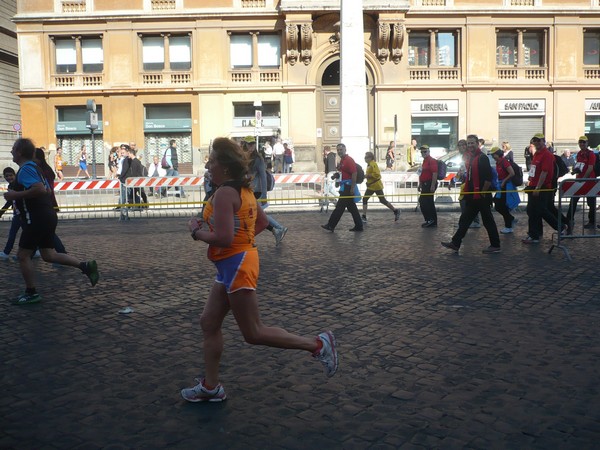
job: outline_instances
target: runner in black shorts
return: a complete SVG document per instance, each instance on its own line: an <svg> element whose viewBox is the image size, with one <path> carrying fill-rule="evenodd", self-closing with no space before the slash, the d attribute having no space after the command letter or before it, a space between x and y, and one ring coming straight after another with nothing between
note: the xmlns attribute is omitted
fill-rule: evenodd
<svg viewBox="0 0 600 450"><path fill-rule="evenodd" d="M26 289L24 293L17 297L15 304L21 305L41 302L41 298L35 287L35 276L34 267L31 257L38 247L44 261L78 268L90 279L92 286L96 286L99 276L96 261L81 262L67 254L58 254L54 247L54 236L57 224L57 215L52 202L50 187L33 159L35 147L31 140L24 138L16 139L11 152L14 162L18 164L20 168L17 174L15 190L10 190L3 195L7 201L15 201L16 206L19 210L22 223L22 231L17 255L22 275L25 281Z"/></svg>

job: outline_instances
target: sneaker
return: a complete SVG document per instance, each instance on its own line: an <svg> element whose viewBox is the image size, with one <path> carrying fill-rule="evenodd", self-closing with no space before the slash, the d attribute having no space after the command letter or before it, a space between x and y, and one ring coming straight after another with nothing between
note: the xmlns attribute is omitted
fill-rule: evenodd
<svg viewBox="0 0 600 450"><path fill-rule="evenodd" d="M596 228L596 224L592 222L589 222L582 227L585 229L594 229Z"/></svg>
<svg viewBox="0 0 600 450"><path fill-rule="evenodd" d="M322 228L328 231L334 232L334 228L333 228L328 224L324 224L326 225L321 225Z"/></svg>
<svg viewBox="0 0 600 450"><path fill-rule="evenodd" d="M0 251L0 259L7 260L9 259L9 254L7 254L2 251L1 253Z"/></svg>
<svg viewBox="0 0 600 450"><path fill-rule="evenodd" d="M23 293L18 297L17 298L14 303L16 305L23 305L39 303L42 299L40 295L36 293L34 294Z"/></svg>
<svg viewBox="0 0 600 450"><path fill-rule="evenodd" d="M33 253L32 258L40 258L41 256L40 251L38 250L36 250L34 254Z"/></svg>
<svg viewBox="0 0 600 450"><path fill-rule="evenodd" d="M513 233L513 228L506 227L502 229L501 228L500 233L504 234L508 234Z"/></svg>
<svg viewBox="0 0 600 450"><path fill-rule="evenodd" d="M338 356L336 348L336 339L331 331L326 331L318 335L317 339L321 341L323 345L320 351L312 356L321 362L325 368L325 373L328 377L332 377L336 372L338 368Z"/></svg>
<svg viewBox="0 0 600 450"><path fill-rule="evenodd" d="M360 232L364 231L364 228L359 228L355 226L356 227L354 227L350 229L349 230L349 231L356 232Z"/></svg>
<svg viewBox="0 0 600 450"><path fill-rule="evenodd" d="M441 245L454 251L457 252L458 252L460 248L450 241L451 242L441 242Z"/></svg>
<svg viewBox="0 0 600 450"><path fill-rule="evenodd" d="M362 222L366 223L368 221L367 216L363 214L361 217L362 221Z"/></svg>
<svg viewBox="0 0 600 450"><path fill-rule="evenodd" d="M437 224L436 222L432 220L429 220L427 221L421 225L422 228L435 227L437 226Z"/></svg>
<svg viewBox="0 0 600 450"><path fill-rule="evenodd" d="M209 390L204 387L204 379L200 379L196 378L195 380L199 383L191 388L185 388L181 390L181 395L186 401L193 402L221 402L227 399L224 389L220 383L213 390Z"/></svg>
<svg viewBox="0 0 600 450"><path fill-rule="evenodd" d="M481 226L482 225L478 222L472 222L470 226L468 227L471 228L480 228Z"/></svg>
<svg viewBox="0 0 600 450"><path fill-rule="evenodd" d="M88 277L90 281L92 286L96 285L99 279L99 274L96 261L95 260L91 260L85 263L85 268L83 273Z"/></svg>
<svg viewBox="0 0 600 450"><path fill-rule="evenodd" d="M482 249L482 253L487 254L499 253L501 252L501 248L499 247L490 246L483 250Z"/></svg>
<svg viewBox="0 0 600 450"><path fill-rule="evenodd" d="M522 242L524 244L536 244L540 242L540 240L538 239L534 239L529 236L525 237L527 238L522 239L521 243Z"/></svg>
<svg viewBox="0 0 600 450"><path fill-rule="evenodd" d="M275 237L277 247L280 244L288 230L288 228L287 227L283 227L281 228L272 230Z"/></svg>
<svg viewBox="0 0 600 450"><path fill-rule="evenodd" d="M394 221L398 221L400 217L400 213L401 213L399 209L396 209L394 212Z"/></svg>

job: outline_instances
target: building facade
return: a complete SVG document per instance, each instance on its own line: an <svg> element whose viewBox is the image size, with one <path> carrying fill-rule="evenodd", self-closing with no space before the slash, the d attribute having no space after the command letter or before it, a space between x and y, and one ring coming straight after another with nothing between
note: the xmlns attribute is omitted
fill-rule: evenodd
<svg viewBox="0 0 600 450"><path fill-rule="evenodd" d="M17 137L21 121L20 114L20 100L16 93L19 89L19 77L17 51L17 40L16 27L12 20L17 11L16 0L0 0L0 101L2 105L0 112L0 167L2 168L12 164L12 158L10 151L13 141Z"/></svg>
<svg viewBox="0 0 600 450"><path fill-rule="evenodd" d="M74 164L81 144L91 147L91 132L86 126L86 100L95 99L99 120L94 135L96 161L105 163L110 146L135 140L145 160L164 151L170 139L177 139L185 173L200 173L212 139L218 136L240 137L250 134L292 140L296 155L296 171L320 169L322 146L339 141L340 97L339 78L340 0L18 0L16 22L20 62L20 96L24 133L41 146L61 145L67 162ZM451 150L459 139L472 132L484 137L490 146L509 140L518 159L533 133L544 132L556 148L575 147L578 136L588 134L593 145L600 145L600 0L364 0L364 68L368 101L370 147L383 160L388 143L394 140L404 149L414 138L418 143Z"/></svg>

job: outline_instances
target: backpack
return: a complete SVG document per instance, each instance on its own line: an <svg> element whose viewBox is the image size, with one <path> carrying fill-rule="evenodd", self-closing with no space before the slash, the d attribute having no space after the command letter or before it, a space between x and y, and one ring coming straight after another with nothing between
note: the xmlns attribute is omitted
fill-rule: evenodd
<svg viewBox="0 0 600 450"><path fill-rule="evenodd" d="M559 178L565 175L569 172L568 168L565 163L560 156L554 154L554 174L552 182L552 187L556 189L558 185L558 178Z"/></svg>
<svg viewBox="0 0 600 450"><path fill-rule="evenodd" d="M274 175L269 171L267 169L266 173L267 185L267 191L272 191L274 187L275 181Z"/></svg>
<svg viewBox="0 0 600 450"><path fill-rule="evenodd" d="M513 170L515 174L510 180L515 188L522 186L524 180L523 179L523 171L521 167L513 161L509 161Z"/></svg>
<svg viewBox="0 0 600 450"><path fill-rule="evenodd" d="M360 184L364 182L365 176L364 170L363 169L361 165L357 163L355 163L357 172L356 173L356 184Z"/></svg>
<svg viewBox="0 0 600 450"><path fill-rule="evenodd" d="M447 167L446 163L440 160L437 160L437 168L438 166L437 175L437 179L439 180L443 180L446 178L447 174Z"/></svg>

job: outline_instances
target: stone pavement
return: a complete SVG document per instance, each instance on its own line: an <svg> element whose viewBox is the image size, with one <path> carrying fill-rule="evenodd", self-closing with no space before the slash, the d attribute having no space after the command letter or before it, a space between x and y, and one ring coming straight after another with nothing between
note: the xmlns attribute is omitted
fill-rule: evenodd
<svg viewBox="0 0 600 450"><path fill-rule="evenodd" d="M0 410L0 448L30 449L159 448L192 449L323 449L502 448L575 449L598 448L600 440L600 287L598 271L600 240L567 242L574 260L569 263L559 250L548 256L549 240L534 248L520 245L527 218L521 213L516 235L502 236L503 253L483 256L480 250L488 245L485 229L470 230L458 256L438 244L452 235L459 213L442 212L438 229L420 229L421 214L406 210L395 224L391 212L372 211L366 233L348 233L352 223L347 213L333 235L320 228L327 215L313 212L275 214L291 230L278 249L270 232L258 237L261 259L260 303L264 322L310 336L330 327L338 338L341 365L335 377L327 380L320 364L302 352L250 346L243 341L232 317L225 319L222 380L229 398L223 404L189 404L182 400L178 390L194 384L194 377L202 373L201 335L198 317L214 275L202 243L191 241L184 218L62 221L58 233L74 256L97 258L102 278L94 289L77 270L36 262L42 303L20 308L9 303L23 287L15 261L0 261L0 341L2 360ZM9 222L0 223L0 242L5 242ZM127 305L135 310L132 314L118 314Z"/></svg>

